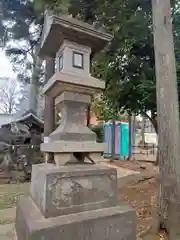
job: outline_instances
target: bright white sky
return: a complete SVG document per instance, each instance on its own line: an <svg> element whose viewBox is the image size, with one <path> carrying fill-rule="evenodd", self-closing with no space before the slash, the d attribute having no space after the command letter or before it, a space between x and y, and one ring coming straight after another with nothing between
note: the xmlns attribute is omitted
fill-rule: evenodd
<svg viewBox="0 0 180 240"><path fill-rule="evenodd" d="M12 69L12 65L9 60L7 56L6 58L5 52L4 54L3 50L0 49L0 78L7 77L8 77L13 80L16 80L16 73L14 73ZM1 104L0 102L0 106L3 108L2 102ZM3 112L1 111L0 111L1 114ZM18 85L17 88L18 90Z"/></svg>
<svg viewBox="0 0 180 240"><path fill-rule="evenodd" d="M5 54L1 49L0 51L0 77L8 77L13 78L17 75L13 72L12 67L12 66L9 60L5 55Z"/></svg>

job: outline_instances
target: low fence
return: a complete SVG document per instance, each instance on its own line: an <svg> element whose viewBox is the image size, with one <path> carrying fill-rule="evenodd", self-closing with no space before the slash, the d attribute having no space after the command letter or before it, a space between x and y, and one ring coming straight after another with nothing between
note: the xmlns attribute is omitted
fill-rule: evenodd
<svg viewBox="0 0 180 240"><path fill-rule="evenodd" d="M3 164L4 165L9 165L7 164L15 165L19 163L19 161L26 161L24 162L28 165L36 164L39 163L43 161L43 153L41 153L40 149L40 145L34 145L30 144L32 145L6 145L4 146L4 150L1 150L0 159L1 157L1 168Z"/></svg>
<svg viewBox="0 0 180 240"><path fill-rule="evenodd" d="M158 146L154 144L150 144L146 145L143 145L133 146L133 150L132 155L133 153L133 158L137 160L148 161L152 161L152 162L156 161L157 152L158 150Z"/></svg>

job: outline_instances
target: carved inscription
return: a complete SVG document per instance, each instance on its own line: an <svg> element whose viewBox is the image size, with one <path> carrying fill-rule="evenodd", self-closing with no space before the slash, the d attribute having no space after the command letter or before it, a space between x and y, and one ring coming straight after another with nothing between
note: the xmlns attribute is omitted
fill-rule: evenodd
<svg viewBox="0 0 180 240"><path fill-rule="evenodd" d="M115 178L116 177L112 174L113 175L97 176L92 176L94 177L88 179L84 177L78 178L65 178L55 177L52 183L48 185L48 190L51 192L52 204L56 206L56 209L60 209L64 207L71 207L77 205L81 205L93 202L97 202L97 201L101 202L106 201L110 198L114 196L113 186L112 185Z"/></svg>

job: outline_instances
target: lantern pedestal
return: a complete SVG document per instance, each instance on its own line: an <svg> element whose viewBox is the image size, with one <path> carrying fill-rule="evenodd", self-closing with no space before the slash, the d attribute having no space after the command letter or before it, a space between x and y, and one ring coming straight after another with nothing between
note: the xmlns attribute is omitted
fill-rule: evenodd
<svg viewBox="0 0 180 240"><path fill-rule="evenodd" d="M85 239L90 240L97 239L101 240L108 239L118 240L123 239L131 240L136 239L136 228L135 224L136 218L135 212L129 207L122 205L118 205L117 194L117 187L116 170L105 167L100 164L95 165L59 167L59 168L51 164L43 164L38 166L34 166L33 169L31 192L32 197L26 198L22 196L18 202L16 217L16 227L18 240L47 240L51 239L55 240L64 239Z"/></svg>

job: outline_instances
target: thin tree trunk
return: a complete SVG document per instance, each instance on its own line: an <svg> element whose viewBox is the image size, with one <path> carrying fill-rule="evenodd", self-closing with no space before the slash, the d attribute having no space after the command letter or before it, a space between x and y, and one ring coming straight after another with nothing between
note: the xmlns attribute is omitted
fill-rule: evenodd
<svg viewBox="0 0 180 240"><path fill-rule="evenodd" d="M146 118L143 116L142 126L141 131L142 142L141 143L143 146L144 148L145 144L145 130L146 122Z"/></svg>
<svg viewBox="0 0 180 240"><path fill-rule="evenodd" d="M129 136L129 142L128 146L129 150L128 155L128 160L131 160L132 158L132 115L130 112L128 115L129 130L128 132Z"/></svg>
<svg viewBox="0 0 180 240"><path fill-rule="evenodd" d="M146 113L142 112L142 115L146 118L150 120L154 128L156 133L158 134L157 117L157 115L155 114L151 114L151 116L150 116Z"/></svg>
<svg viewBox="0 0 180 240"><path fill-rule="evenodd" d="M159 164L159 149L157 145L156 158L156 160L154 164L154 165L158 166Z"/></svg>
<svg viewBox="0 0 180 240"><path fill-rule="evenodd" d="M158 130L157 119L152 119L151 122L157 135L158 135Z"/></svg>
<svg viewBox="0 0 180 240"><path fill-rule="evenodd" d="M156 166L159 165L159 154L158 139L158 128L157 121L157 117L153 116L152 115L152 120L151 121L157 136L157 140L156 151L157 149L156 154L156 159L155 164ZM155 151L154 152L155 154Z"/></svg>
<svg viewBox="0 0 180 240"><path fill-rule="evenodd" d="M179 225L180 217L180 163L179 159L180 155L179 126L179 110L178 103L177 82L176 67L174 49L174 44L172 32L172 24L170 0L152 0L153 19L154 27L154 46L155 52L156 74L157 104L158 134L159 153L160 181L161 185L160 187L159 218L159 226L163 226L167 231L169 235L169 240L177 240L180 236L180 229Z"/></svg>

